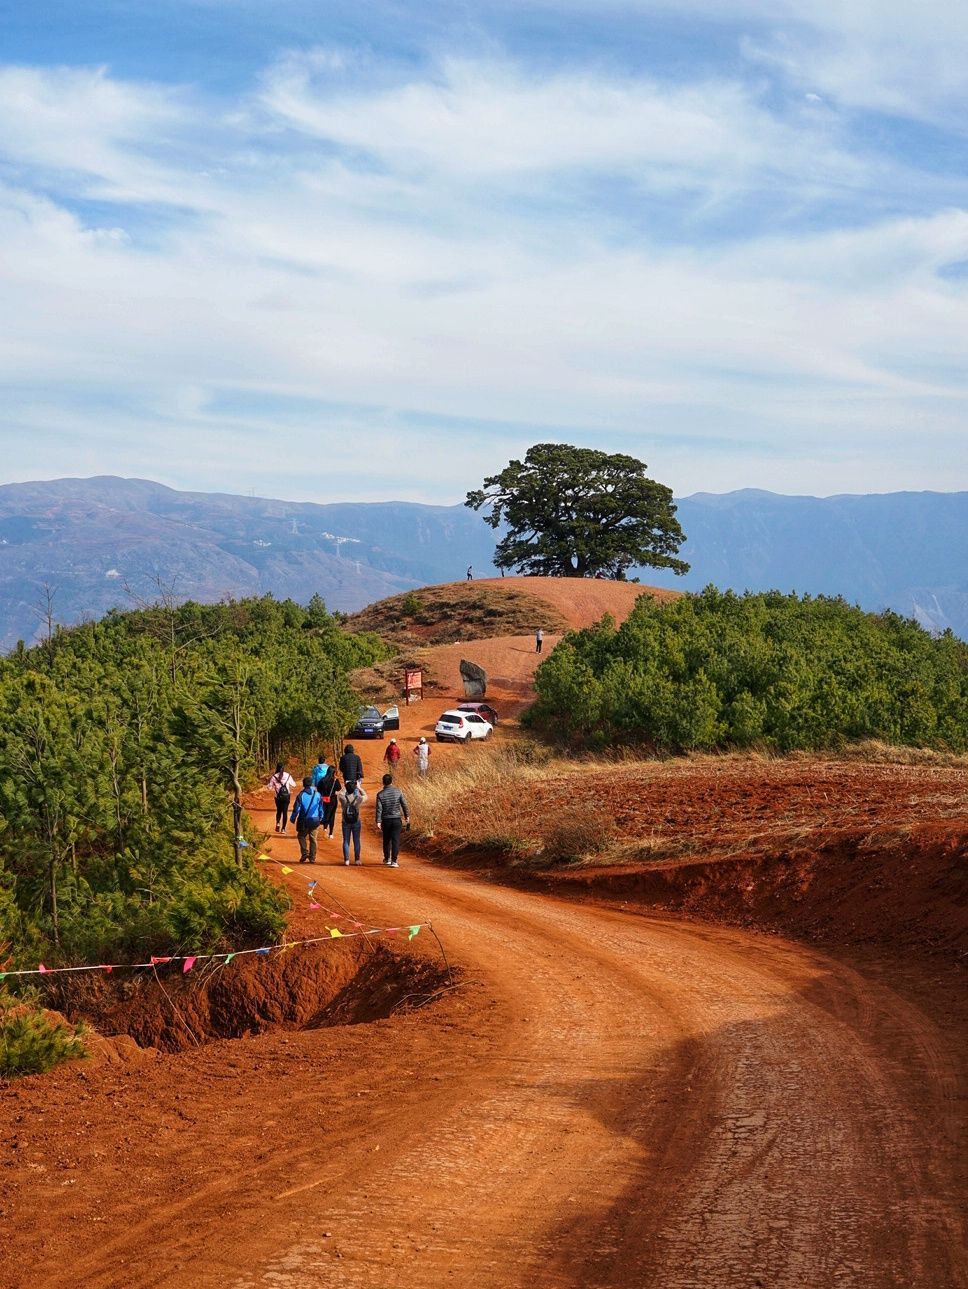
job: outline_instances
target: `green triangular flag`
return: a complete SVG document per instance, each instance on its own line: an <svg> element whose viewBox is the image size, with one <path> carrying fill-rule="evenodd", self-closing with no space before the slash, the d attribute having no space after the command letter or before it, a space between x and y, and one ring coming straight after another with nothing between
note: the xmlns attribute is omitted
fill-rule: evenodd
<svg viewBox="0 0 968 1289"><path fill-rule="evenodd" d="M408 939L411 940L417 935L418 935L421 928L419 924L408 927L409 932Z"/></svg>

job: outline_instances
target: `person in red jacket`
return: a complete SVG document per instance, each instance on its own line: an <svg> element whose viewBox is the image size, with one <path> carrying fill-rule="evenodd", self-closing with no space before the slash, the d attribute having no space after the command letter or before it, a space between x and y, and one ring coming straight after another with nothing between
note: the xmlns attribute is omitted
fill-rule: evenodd
<svg viewBox="0 0 968 1289"><path fill-rule="evenodd" d="M391 738L384 754L384 760L391 775L396 768L401 756L400 748L395 738Z"/></svg>

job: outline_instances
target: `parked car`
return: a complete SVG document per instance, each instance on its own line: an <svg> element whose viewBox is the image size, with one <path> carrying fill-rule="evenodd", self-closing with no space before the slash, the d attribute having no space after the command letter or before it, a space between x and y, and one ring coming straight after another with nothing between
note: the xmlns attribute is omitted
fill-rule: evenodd
<svg viewBox="0 0 968 1289"><path fill-rule="evenodd" d="M400 715L398 706L395 704L388 707L383 714L384 728L387 731L394 730L399 732L400 726Z"/></svg>
<svg viewBox="0 0 968 1289"><path fill-rule="evenodd" d="M466 744L473 739L487 739L494 729L483 717L473 712L458 710L450 710L444 712L438 720L435 727L436 741L452 741Z"/></svg>
<svg viewBox="0 0 968 1289"><path fill-rule="evenodd" d="M463 712L474 712L481 716L490 724L495 727L498 722L498 714L494 707L488 703L479 701L470 701L459 704L455 710Z"/></svg>
<svg viewBox="0 0 968 1289"><path fill-rule="evenodd" d="M375 706L365 706L360 708L360 714L355 724L349 731L347 737L384 739L384 718Z"/></svg>

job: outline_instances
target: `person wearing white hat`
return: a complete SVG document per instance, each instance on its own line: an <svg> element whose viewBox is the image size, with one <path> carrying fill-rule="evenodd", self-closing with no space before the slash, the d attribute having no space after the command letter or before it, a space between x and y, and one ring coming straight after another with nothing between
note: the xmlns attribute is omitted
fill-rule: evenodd
<svg viewBox="0 0 968 1289"><path fill-rule="evenodd" d="M388 771L392 774L395 770L401 754L399 745L396 739L391 737L383 758L386 763Z"/></svg>
<svg viewBox="0 0 968 1289"><path fill-rule="evenodd" d="M417 761L417 768L420 775L424 776L428 773L431 749L425 737L422 736L413 750Z"/></svg>

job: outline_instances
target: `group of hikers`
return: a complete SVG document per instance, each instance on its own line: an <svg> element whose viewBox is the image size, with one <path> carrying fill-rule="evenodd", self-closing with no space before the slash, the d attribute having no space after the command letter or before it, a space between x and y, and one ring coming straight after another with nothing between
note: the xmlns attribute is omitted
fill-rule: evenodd
<svg viewBox="0 0 968 1289"><path fill-rule="evenodd" d="M287 822L295 825L300 852L300 863L316 864L317 855L317 835L320 831L332 841L338 812L341 818L343 865L350 866L352 853L354 865L361 866L362 808L370 798L362 787L363 763L353 744L347 744L336 766L330 765L322 752L310 773L305 776L293 803L292 793L297 781L286 771L284 762L279 762L267 785L276 800L275 828L278 833L286 833ZM392 771L400 756L399 745L392 739L384 758L388 767L376 796L376 825L382 835L384 866L399 868L398 856L402 829L410 827L410 812L404 793L394 785ZM421 764L418 744L416 749L418 770ZM421 743L429 755L429 747L422 738ZM422 772L426 773L427 757Z"/></svg>

